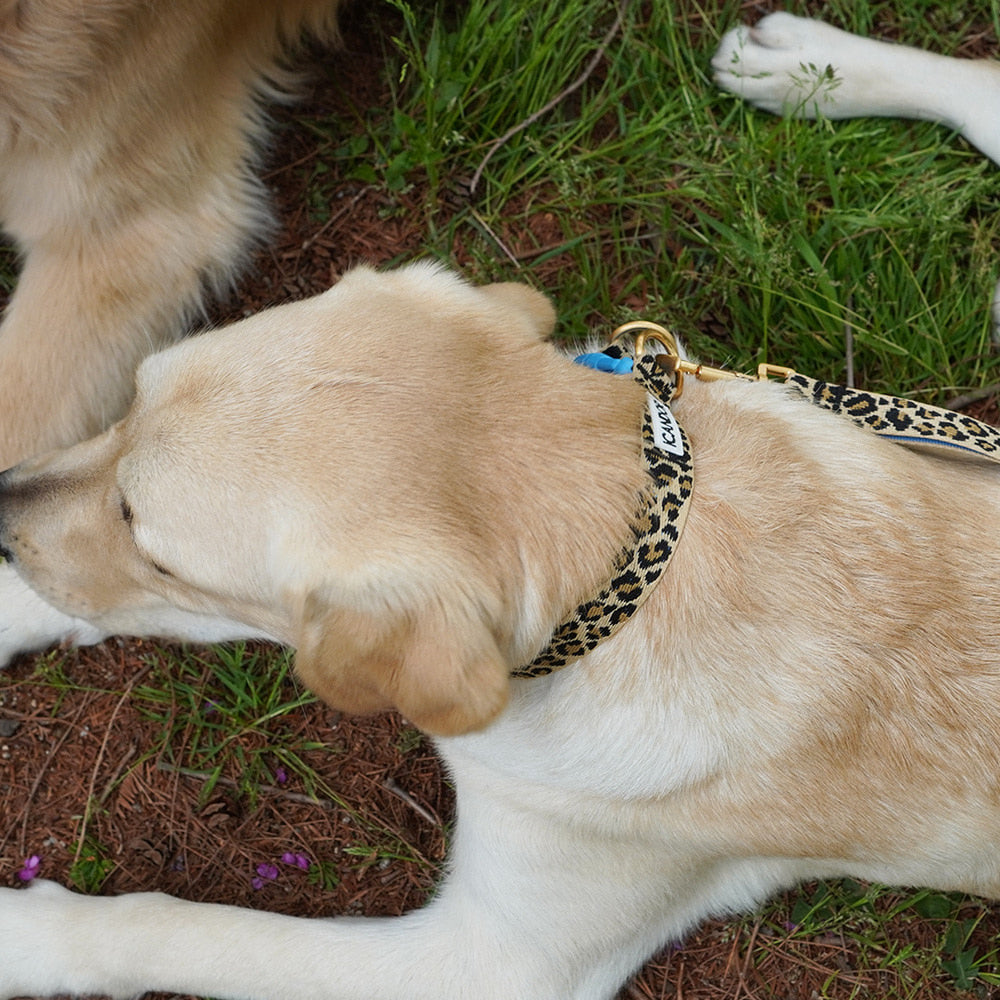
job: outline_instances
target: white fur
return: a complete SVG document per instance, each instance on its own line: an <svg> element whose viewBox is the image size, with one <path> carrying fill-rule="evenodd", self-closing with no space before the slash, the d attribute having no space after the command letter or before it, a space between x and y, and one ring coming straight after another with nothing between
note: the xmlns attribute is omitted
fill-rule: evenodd
<svg viewBox="0 0 1000 1000"><path fill-rule="evenodd" d="M943 123L956 130L995 162L1000 162L1000 67L988 61L954 59L910 47L859 37L819 21L777 12L764 17L754 27L740 26L725 34L712 61L717 84L770 112L836 119L869 116L913 118Z"/></svg>
<svg viewBox="0 0 1000 1000"><path fill-rule="evenodd" d="M94 645L109 637L108 630L82 619L67 615L56 609L33 592L9 566L0 564L0 608L4 609L0 621L0 666L7 666L17 655L39 651L55 644L69 643L80 646ZM217 643L250 638L265 639L271 638L259 630L249 630L245 627L218 617L197 615L173 609L165 609L161 614L148 621L151 634L170 636L181 641L197 643Z"/></svg>
<svg viewBox="0 0 1000 1000"><path fill-rule="evenodd" d="M65 615L46 603L31 590L9 566L0 564L0 608L4 609L0 622L0 666L4 666L17 655L43 649L55 643L67 641L80 645L94 644L106 638L106 633L85 621Z"/></svg>

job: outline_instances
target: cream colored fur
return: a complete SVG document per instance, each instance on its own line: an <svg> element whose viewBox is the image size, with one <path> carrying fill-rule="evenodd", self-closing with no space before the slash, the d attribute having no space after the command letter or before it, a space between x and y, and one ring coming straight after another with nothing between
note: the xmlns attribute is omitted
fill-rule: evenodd
<svg viewBox="0 0 1000 1000"><path fill-rule="evenodd" d="M265 129L257 98L286 92L291 81L279 58L305 30L330 38L338 0L86 0L0 0L0 225L24 258L18 284L0 325L0 470L51 448L67 446L102 431L126 411L138 362L183 334L207 297L223 291L271 222L269 211L252 167ZM100 637L90 624L56 614L0 565L0 667L19 652L66 638L91 642Z"/></svg>
<svg viewBox="0 0 1000 1000"><path fill-rule="evenodd" d="M579 368L542 342L553 316L541 295L515 285L476 289L427 266L388 273L353 271L328 293L185 342L144 362L132 413L102 437L11 473L0 486L0 538L31 585L65 610L111 629L144 634L178 613L267 634L298 647L298 673L333 705L367 709L394 704L433 734L457 787L458 819L448 878L429 907L399 919L309 921L146 894L107 899L79 897L53 885L0 892L0 995L165 990L215 996L310 1000L609 998L652 950L708 914L744 908L801 877L842 875L1000 896L1000 471L913 454L817 409L774 384L688 382L675 413L692 440L696 480L686 529L670 569L641 611L616 637L552 678L512 681L506 675L544 645L555 622L601 582L624 539L643 477L638 444L644 396L629 379Z"/></svg>
<svg viewBox="0 0 1000 1000"><path fill-rule="evenodd" d="M94 435L123 413L131 395L134 370L141 358L176 338L200 306L206 286L223 288L269 219L260 188L250 169L263 128L256 101L263 87L283 76L275 65L284 41L295 40L305 26L329 33L336 4L330 0L174 0L167 4L138 3L134 0L43 0L31 3L0 0L0 222L24 255L23 271L0 332L0 468L31 455Z"/></svg>

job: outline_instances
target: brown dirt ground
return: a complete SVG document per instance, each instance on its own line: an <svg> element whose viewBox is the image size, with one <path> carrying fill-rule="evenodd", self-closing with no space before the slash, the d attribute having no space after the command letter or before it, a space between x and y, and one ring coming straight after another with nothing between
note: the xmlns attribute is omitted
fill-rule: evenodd
<svg viewBox="0 0 1000 1000"><path fill-rule="evenodd" d="M14 885L25 858L38 853L43 875L68 883L82 835L101 844L113 864L102 892L160 889L191 899L235 903L298 914L396 914L422 903L444 854L453 796L429 747L396 715L350 720L319 704L303 708L282 723L287 729L328 748L307 754L328 788L317 799L294 777L262 786L255 801L239 793L240 774L234 757L208 796L206 779L177 760L146 755L161 731L127 695L162 659L155 645L113 640L99 647L65 652L65 674L74 684L68 692L38 681L31 657L17 662L0 687L0 883ZM379 48L351 29L334 74L320 73L301 106L275 110L276 140L266 177L280 208L281 229L217 321L238 317L259 307L323 290L352 263L385 261L421 250L419 192L414 192L412 212L359 183L331 181L332 215L320 225L310 215L306 190L317 141L305 124L311 116L389 104L379 73ZM838 933L800 939L781 910L767 921L709 922L678 947L667 948L623 991L622 998L713 1000L766 997L813 999L880 996L913 972L859 970L858 948ZM256 866L292 851L335 864L337 885L315 885L306 874L279 862L280 876L257 890L251 885ZM896 921L901 939L918 945L938 933L933 923L910 915ZM910 995L924 998L960 995L938 974L909 984ZM981 923L974 942L987 951L1000 929L1000 915L992 911ZM535 219L530 233L509 234L511 245L537 246L545 242L545 219ZM969 56L995 39L970 39ZM259 737L248 736L246 750L259 749ZM746 4L751 15L768 5Z"/></svg>

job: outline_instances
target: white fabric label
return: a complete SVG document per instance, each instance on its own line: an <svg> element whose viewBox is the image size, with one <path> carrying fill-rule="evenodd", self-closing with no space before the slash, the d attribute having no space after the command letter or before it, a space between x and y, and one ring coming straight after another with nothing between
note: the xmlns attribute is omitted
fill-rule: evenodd
<svg viewBox="0 0 1000 1000"><path fill-rule="evenodd" d="M669 407L648 392L647 396L654 442L655 446L661 451L677 456L683 456L683 447L680 429Z"/></svg>

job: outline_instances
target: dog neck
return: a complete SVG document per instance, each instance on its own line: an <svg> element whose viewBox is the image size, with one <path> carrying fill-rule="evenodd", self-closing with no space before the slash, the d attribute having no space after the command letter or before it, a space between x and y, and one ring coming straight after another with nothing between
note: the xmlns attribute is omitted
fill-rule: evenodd
<svg viewBox="0 0 1000 1000"><path fill-rule="evenodd" d="M577 659L627 621L658 577L651 567L660 564L662 534L674 528L662 522L665 480L653 480L643 438L643 425L650 420L647 389L629 375L613 376L580 367L540 345L513 358L496 359L514 379L497 380L505 398L495 401L495 420L490 420L490 470L470 478L475 482L503 483L490 500L497 530L483 551L509 606L500 619L517 623L514 634L504 637L515 676L540 676ZM666 479L675 484L679 477L672 471ZM642 542L656 538L647 549ZM516 530L501 527L517 523Z"/></svg>
<svg viewBox="0 0 1000 1000"><path fill-rule="evenodd" d="M642 423L642 452L650 480L638 501L638 512L633 525L633 538L621 553L605 586L593 597L580 604L554 631L548 645L529 663L511 673L522 678L542 677L580 658L619 631L646 600L663 575L680 538L693 486L691 455L687 438L668 408L675 391L675 380L661 369L654 358L647 356L636 362L616 347L599 354L580 355L575 361L586 366L620 376L633 374L647 392L647 408Z"/></svg>

